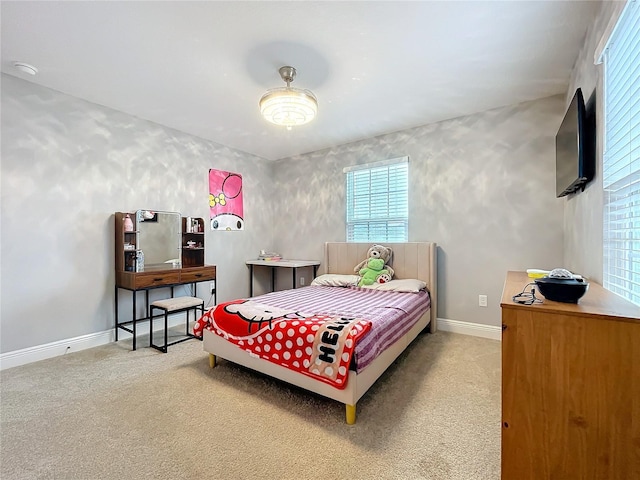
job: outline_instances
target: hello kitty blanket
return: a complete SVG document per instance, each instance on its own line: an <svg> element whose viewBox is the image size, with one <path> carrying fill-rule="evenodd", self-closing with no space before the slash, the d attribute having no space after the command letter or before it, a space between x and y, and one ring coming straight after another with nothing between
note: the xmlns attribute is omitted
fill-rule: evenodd
<svg viewBox="0 0 640 480"><path fill-rule="evenodd" d="M233 343L253 356L261 358L312 377L340 389L345 388L351 359L358 339L370 330L372 322L362 319L302 313L264 305L250 300L238 300L220 304L200 318L194 328L194 334L201 338L205 328Z"/></svg>

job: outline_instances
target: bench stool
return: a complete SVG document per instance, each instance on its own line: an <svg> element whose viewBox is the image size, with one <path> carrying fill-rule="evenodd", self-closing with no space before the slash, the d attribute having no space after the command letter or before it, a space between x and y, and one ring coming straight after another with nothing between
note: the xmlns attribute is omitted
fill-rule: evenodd
<svg viewBox="0 0 640 480"><path fill-rule="evenodd" d="M204 300L194 297L182 296L184 297L178 297L155 301L150 304L150 346L166 354L168 346L188 340L192 338L198 338L189 331L189 311L194 310L194 320L197 320L198 309L201 310L202 315L204 315ZM182 338L174 342L168 343L168 315L181 313L186 311L186 338ZM155 308L164 312L164 345L155 345L153 342L153 321Z"/></svg>

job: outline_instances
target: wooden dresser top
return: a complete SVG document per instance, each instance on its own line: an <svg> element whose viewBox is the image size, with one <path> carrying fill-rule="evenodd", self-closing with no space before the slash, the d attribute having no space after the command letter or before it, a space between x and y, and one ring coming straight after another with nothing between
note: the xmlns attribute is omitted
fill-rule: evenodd
<svg viewBox="0 0 640 480"><path fill-rule="evenodd" d="M533 283L535 279L529 278L526 272L509 271L505 281L501 303L501 307L506 308L532 309L557 313L598 316L608 318L629 321L640 321L640 307L632 303L592 281L588 281L589 289L577 304L557 302L545 299L536 288L535 296L543 300L542 304L525 305L514 302L511 297L521 292L528 283ZM527 292L533 287L529 286Z"/></svg>

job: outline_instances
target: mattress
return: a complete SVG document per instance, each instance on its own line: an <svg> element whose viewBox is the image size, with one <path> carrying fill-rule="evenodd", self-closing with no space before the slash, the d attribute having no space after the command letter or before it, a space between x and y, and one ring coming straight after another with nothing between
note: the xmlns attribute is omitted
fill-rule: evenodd
<svg viewBox="0 0 640 480"><path fill-rule="evenodd" d="M362 318L372 322L371 330L359 340L355 350L355 368L358 373L368 366L378 355L404 335L430 308L429 292L424 291L413 293L375 290L366 288L347 287L308 286L300 288L274 292L251 298L256 302L270 306L317 314Z"/></svg>

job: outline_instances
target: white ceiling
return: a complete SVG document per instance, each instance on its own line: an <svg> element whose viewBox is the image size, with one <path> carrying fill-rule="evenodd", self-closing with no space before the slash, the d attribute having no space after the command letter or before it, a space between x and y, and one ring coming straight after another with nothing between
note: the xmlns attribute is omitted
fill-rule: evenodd
<svg viewBox="0 0 640 480"><path fill-rule="evenodd" d="M167 1L141 2L1 2L2 72L102 105L271 160L278 159L511 104L565 92L587 29L601 3L592 1L511 1L335 2L321 1L197 2ZM265 89L284 86L277 68L290 64L299 71L293 86L312 90L319 99L319 112L316 121L290 131L268 123L259 116L258 102ZM21 73L12 66L15 61L26 62L39 68L36 77Z"/></svg>

